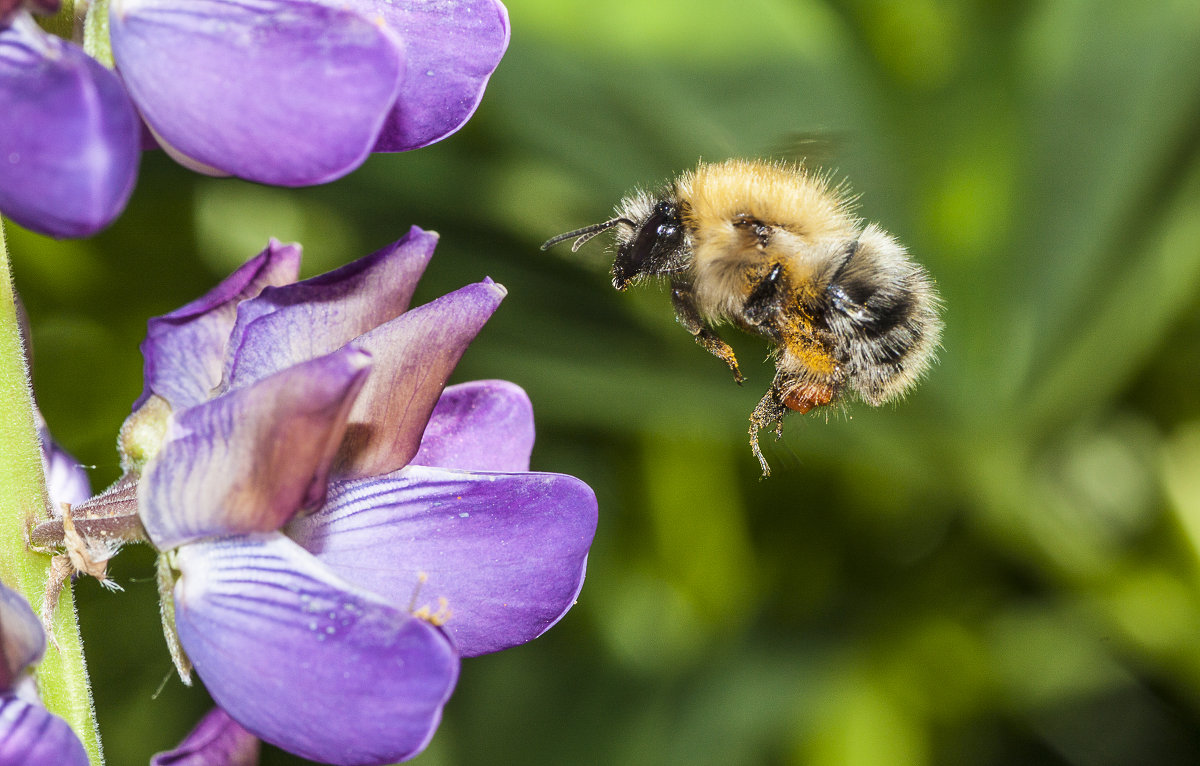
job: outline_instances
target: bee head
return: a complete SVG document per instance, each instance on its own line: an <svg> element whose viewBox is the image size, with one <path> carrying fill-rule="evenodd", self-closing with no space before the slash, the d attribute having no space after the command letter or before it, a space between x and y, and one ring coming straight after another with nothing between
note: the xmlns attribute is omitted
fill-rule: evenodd
<svg viewBox="0 0 1200 766"><path fill-rule="evenodd" d="M669 270L685 241L685 232L678 202L668 199L656 202L647 214L630 219L622 218L617 220L629 224L632 230L628 238L618 234L619 247L613 266L613 284L619 290L623 290L637 277L650 274L660 274Z"/></svg>
<svg viewBox="0 0 1200 766"><path fill-rule="evenodd" d="M573 253L595 236L611 228L620 226L617 235L617 251L612 270L614 286L621 291L640 276L665 273L679 269L679 256L686 243L685 227L682 220L680 203L673 199L660 199L656 201L646 195L623 201L618 217L556 236L543 244L540 249L545 250L561 242L574 238Z"/></svg>

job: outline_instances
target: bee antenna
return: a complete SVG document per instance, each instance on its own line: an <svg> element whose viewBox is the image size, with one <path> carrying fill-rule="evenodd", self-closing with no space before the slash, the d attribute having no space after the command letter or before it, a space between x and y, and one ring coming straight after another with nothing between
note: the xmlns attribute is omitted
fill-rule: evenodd
<svg viewBox="0 0 1200 766"><path fill-rule="evenodd" d="M619 217L606 221L564 233L554 237L542 244L540 249L544 251L555 245L572 238L579 238L572 246L572 252L577 252L582 245L598 234L620 223L624 223L636 228L635 223L626 218Z"/></svg>

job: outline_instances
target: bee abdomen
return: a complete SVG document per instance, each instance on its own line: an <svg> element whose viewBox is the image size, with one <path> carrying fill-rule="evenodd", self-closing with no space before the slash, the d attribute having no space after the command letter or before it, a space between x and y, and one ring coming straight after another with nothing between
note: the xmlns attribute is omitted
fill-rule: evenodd
<svg viewBox="0 0 1200 766"><path fill-rule="evenodd" d="M932 284L924 269L910 259L901 247L876 227L867 227L856 244L849 247L846 258L835 271L826 289L827 304L824 316L827 329L833 339L834 355L843 367L847 384L865 401L875 406L903 395L929 367L940 336L941 325L937 312L938 301Z"/></svg>

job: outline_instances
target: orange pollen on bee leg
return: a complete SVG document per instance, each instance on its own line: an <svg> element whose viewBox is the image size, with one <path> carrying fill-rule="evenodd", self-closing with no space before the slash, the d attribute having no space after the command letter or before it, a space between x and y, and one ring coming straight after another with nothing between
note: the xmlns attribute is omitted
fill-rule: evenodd
<svg viewBox="0 0 1200 766"><path fill-rule="evenodd" d="M815 385L801 385L789 391L783 398L783 404L789 408L802 414L806 413L816 407L827 405L832 401L834 393L833 389L827 386Z"/></svg>

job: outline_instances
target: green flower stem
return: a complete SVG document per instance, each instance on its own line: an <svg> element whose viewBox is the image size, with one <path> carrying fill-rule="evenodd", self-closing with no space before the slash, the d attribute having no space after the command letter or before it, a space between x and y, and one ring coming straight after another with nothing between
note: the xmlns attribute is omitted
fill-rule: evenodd
<svg viewBox="0 0 1200 766"><path fill-rule="evenodd" d="M33 402L3 232L0 226L0 581L22 593L39 612L42 607L51 557L28 550L25 540L30 518L44 518L47 496L34 415ZM102 766L103 759L72 593L69 583L62 590L52 624L57 645L48 647L42 662L35 669L39 691L46 707L66 720L82 740L93 766Z"/></svg>
<svg viewBox="0 0 1200 766"><path fill-rule="evenodd" d="M73 39L76 25L75 21L76 5L72 0L63 0L57 13L51 16L35 16L36 20L43 29L53 34L66 39Z"/></svg>
<svg viewBox="0 0 1200 766"><path fill-rule="evenodd" d="M87 9L83 29L84 34L83 47L86 53L100 62L110 69L114 68L109 31L108 0L93 0L86 5Z"/></svg>

